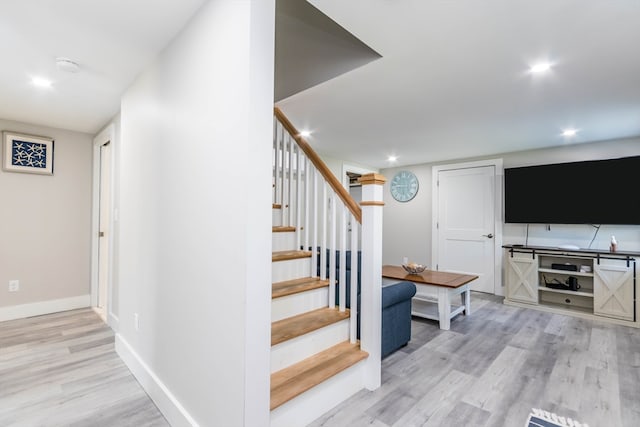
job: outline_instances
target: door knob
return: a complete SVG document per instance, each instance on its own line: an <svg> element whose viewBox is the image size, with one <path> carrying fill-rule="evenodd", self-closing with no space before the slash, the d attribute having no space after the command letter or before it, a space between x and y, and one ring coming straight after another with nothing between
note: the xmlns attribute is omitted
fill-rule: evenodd
<svg viewBox="0 0 640 427"><path fill-rule="evenodd" d="M493 239L493 235L494 234L490 233L487 235L482 235L483 237L487 237L491 239L492 237Z"/></svg>

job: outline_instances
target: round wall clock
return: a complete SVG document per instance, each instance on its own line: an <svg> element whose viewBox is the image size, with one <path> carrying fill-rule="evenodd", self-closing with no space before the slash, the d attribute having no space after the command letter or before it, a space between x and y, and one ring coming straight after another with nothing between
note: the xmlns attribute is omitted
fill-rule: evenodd
<svg viewBox="0 0 640 427"><path fill-rule="evenodd" d="M394 199L400 202L407 202L413 199L417 193L419 186L417 177L411 171L399 171L392 179L390 185L390 191Z"/></svg>

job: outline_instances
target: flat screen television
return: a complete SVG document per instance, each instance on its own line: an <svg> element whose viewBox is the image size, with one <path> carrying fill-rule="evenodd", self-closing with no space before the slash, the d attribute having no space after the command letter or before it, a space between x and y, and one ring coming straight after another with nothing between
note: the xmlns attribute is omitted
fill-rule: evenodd
<svg viewBox="0 0 640 427"><path fill-rule="evenodd" d="M637 190L640 179L640 156L612 159L552 164L524 167L506 168L504 172L504 211L506 223L577 224L601 224L636 225L640 224L640 195Z"/></svg>

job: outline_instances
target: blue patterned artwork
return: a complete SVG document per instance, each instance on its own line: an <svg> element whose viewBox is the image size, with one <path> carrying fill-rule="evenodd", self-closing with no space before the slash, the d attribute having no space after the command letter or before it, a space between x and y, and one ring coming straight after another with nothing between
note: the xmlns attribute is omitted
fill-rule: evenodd
<svg viewBox="0 0 640 427"><path fill-rule="evenodd" d="M24 135L8 132L4 132L4 152L3 167L4 171L43 174L53 175L53 145L54 141L50 138Z"/></svg>
<svg viewBox="0 0 640 427"><path fill-rule="evenodd" d="M30 142L17 140L13 140L12 149L11 164L15 166L27 166L29 167L46 169L47 159L46 154L47 148L46 144L42 144L34 142Z"/></svg>

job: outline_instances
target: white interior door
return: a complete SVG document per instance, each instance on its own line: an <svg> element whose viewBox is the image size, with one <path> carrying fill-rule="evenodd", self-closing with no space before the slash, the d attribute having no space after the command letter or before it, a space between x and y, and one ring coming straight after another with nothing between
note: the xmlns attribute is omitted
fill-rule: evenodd
<svg viewBox="0 0 640 427"><path fill-rule="evenodd" d="M111 192L110 183L111 146L108 142L100 147L100 166L99 209L99 233L98 256L98 300L97 307L106 312L108 300L109 268L109 252L110 196Z"/></svg>
<svg viewBox="0 0 640 427"><path fill-rule="evenodd" d="M492 165L438 171L437 182L437 191L436 234L434 238L437 242L434 260L438 270L479 275L479 278L471 283L472 290L490 293L495 293L495 205L495 185L496 167Z"/></svg>

